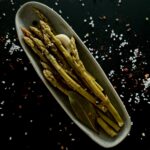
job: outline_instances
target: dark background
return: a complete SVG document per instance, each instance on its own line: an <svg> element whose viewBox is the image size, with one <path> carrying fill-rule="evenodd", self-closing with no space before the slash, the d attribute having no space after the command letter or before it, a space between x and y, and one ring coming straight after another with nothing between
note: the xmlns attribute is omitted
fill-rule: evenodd
<svg viewBox="0 0 150 150"><path fill-rule="evenodd" d="M150 124L149 120L150 108L150 89L145 82L148 83L150 71L150 0L122 0L120 3L120 0L39 0L42 2L53 8L62 15L65 20L69 23L86 44L90 51L94 56L102 67L124 103L132 119L132 127L131 132L127 138L120 144L112 149L114 150L133 148L150 149ZM102 150L103 148L96 144L83 133L70 119L57 103L48 91L35 72L24 52L21 48L17 38L14 21L16 12L21 5L28 0L0 0L0 150L6 150L7 148L24 150L22 149L65 150L89 149L96 150Z"/></svg>

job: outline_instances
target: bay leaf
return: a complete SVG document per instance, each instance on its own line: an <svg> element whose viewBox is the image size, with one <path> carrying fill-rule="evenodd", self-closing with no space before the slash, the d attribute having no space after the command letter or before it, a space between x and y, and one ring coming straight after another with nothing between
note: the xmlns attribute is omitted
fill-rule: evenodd
<svg viewBox="0 0 150 150"><path fill-rule="evenodd" d="M74 113L75 113L76 116L83 124L97 132L98 132L96 125L97 114L93 105L90 103L83 97L75 92L69 92L69 100Z"/></svg>

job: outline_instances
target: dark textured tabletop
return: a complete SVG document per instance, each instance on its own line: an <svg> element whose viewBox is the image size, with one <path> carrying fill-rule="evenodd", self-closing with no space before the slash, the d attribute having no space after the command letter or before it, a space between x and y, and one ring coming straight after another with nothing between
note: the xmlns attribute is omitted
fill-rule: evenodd
<svg viewBox="0 0 150 150"><path fill-rule="evenodd" d="M61 0L39 0L42 2L57 11L72 27L85 43L88 48L105 72L124 103L131 117L132 123L132 128L130 133L122 143L111 149L115 150L126 149L131 147L135 148L150 149L150 124L149 120L150 110L150 6L150 0ZM27 2L27 0L0 0L0 150L13 149L18 150L28 149L32 150L36 149L49 150L70 150L85 149L100 150L104 149L95 143L78 128L70 119L58 104L49 92L37 75L20 45L16 34L15 25L15 15L18 9L23 3Z"/></svg>

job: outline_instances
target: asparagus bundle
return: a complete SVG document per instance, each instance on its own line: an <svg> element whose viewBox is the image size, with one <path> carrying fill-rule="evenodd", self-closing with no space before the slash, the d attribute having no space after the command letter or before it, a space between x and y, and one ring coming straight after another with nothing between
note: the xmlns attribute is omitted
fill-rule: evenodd
<svg viewBox="0 0 150 150"><path fill-rule="evenodd" d="M106 94L104 94L104 90L91 74L87 70L80 58L78 53L78 49L76 45L74 37L70 38L62 34L56 35L54 31L49 24L47 18L38 10L35 7L34 10L40 19L38 27L29 26L29 30L25 28L21 28L24 34L24 38L23 36L25 42L33 51L39 58L39 60L43 69L43 74L46 79L50 82L50 84L57 88L63 93L68 96L70 91L74 91L80 94L92 106L87 108L92 108L96 110L96 120L97 124L109 135L113 137L117 135L117 133L123 125L124 123L121 117L118 112L112 104L110 100ZM83 121L84 124L84 120Z"/></svg>

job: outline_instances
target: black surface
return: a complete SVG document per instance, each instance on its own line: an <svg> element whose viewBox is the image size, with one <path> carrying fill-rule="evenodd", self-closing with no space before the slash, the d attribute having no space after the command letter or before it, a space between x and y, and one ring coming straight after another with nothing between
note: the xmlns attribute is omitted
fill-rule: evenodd
<svg viewBox="0 0 150 150"><path fill-rule="evenodd" d="M116 150L121 149L126 149L131 147L136 148L150 149L149 143L150 139L150 124L149 120L150 108L150 88L144 86L144 81L147 82L149 80L150 68L150 0L122 0L120 4L118 0L40 0L44 3L53 8L59 12L63 11L61 14L83 40L87 40L86 45L101 65L126 106L133 122L131 134L120 144L112 149ZM87 149L102 150L103 148L99 146L90 139L72 122L50 94L37 75L19 44L16 33L14 21L16 12L21 5L28 1L24 0L0 0L0 140L0 149L4 150L8 148L15 149L42 149L46 150L51 149L55 150L59 149L70 150L75 150L83 148ZM129 43L119 49L119 46L124 40ZM110 37L112 30L120 37ZM91 22L91 18L94 22L94 27L88 24ZM86 38L84 36L88 33L90 36ZM14 45L19 47L12 48ZM118 39L122 37L122 41Z"/></svg>

